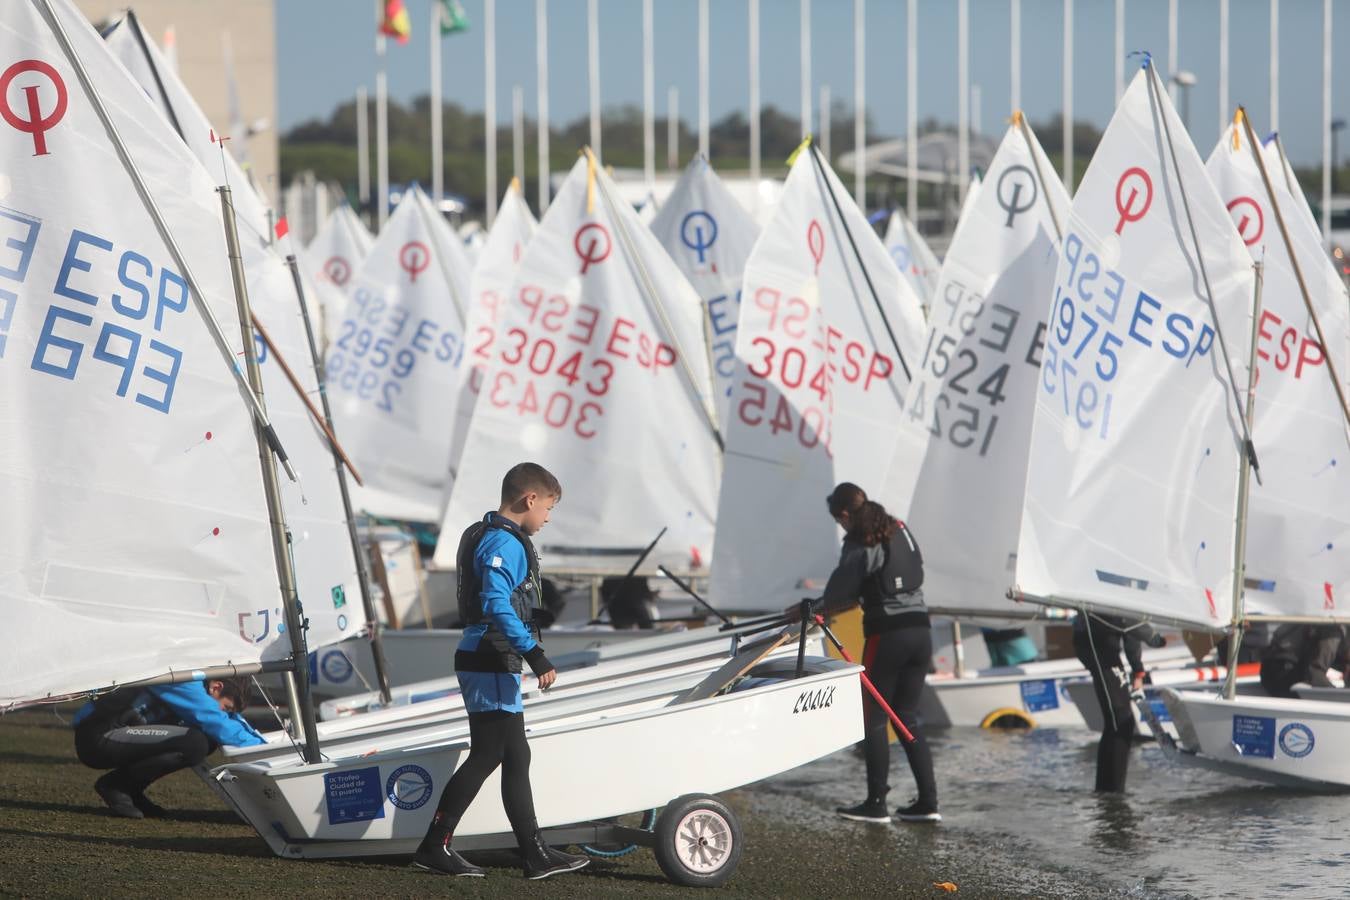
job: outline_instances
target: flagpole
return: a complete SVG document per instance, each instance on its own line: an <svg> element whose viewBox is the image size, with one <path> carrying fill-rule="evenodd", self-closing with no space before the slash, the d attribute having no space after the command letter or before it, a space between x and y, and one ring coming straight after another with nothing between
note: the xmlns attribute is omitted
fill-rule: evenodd
<svg viewBox="0 0 1350 900"><path fill-rule="evenodd" d="M1062 76L1063 98L1063 180L1071 195L1074 188L1073 101L1073 25L1074 0L1063 0L1063 61Z"/></svg>
<svg viewBox="0 0 1350 900"><path fill-rule="evenodd" d="M551 186L550 181L550 135L548 95L548 63L547 0L536 0L536 37L538 144L539 212L541 216L550 203Z"/></svg>
<svg viewBox="0 0 1350 900"><path fill-rule="evenodd" d="M513 113L513 170L514 178L518 184L525 184L525 135L524 112L524 91L522 86L514 85L512 91Z"/></svg>
<svg viewBox="0 0 1350 900"><path fill-rule="evenodd" d="M590 145L597 159L602 159L601 146L601 104L600 81L598 0L588 0L588 58L590 133Z"/></svg>
<svg viewBox="0 0 1350 900"><path fill-rule="evenodd" d="M828 84L823 84L820 89L819 108L818 116L819 120L817 135L819 144L827 160L831 157L831 139L832 131L831 110L832 104L831 89Z"/></svg>
<svg viewBox="0 0 1350 900"><path fill-rule="evenodd" d="M1021 107L1021 0L1010 0L1010 21L1009 30L1010 52L1010 112L1017 112Z"/></svg>
<svg viewBox="0 0 1350 900"><path fill-rule="evenodd" d="M958 142L957 155L959 196L964 200L968 187L970 160L969 62L969 0L957 0L957 38L958 100L957 108L958 122Z"/></svg>
<svg viewBox="0 0 1350 900"><path fill-rule="evenodd" d="M1177 99L1177 84L1175 80L1176 75L1179 70L1179 37L1178 14L1178 0L1169 0L1168 14L1168 92L1170 100L1175 104Z"/></svg>
<svg viewBox="0 0 1350 900"><path fill-rule="evenodd" d="M376 76L376 172L377 183L376 200L377 205L376 216L377 231L382 231L388 216L389 191L388 168L388 122L387 99L386 49L387 37L381 32L377 32L376 45L378 64ZM378 23L383 24L382 12L380 0L376 0L375 6Z"/></svg>
<svg viewBox="0 0 1350 900"><path fill-rule="evenodd" d="M1219 0L1219 82L1220 130L1228 120L1230 60L1229 55L1229 0Z"/></svg>
<svg viewBox="0 0 1350 900"><path fill-rule="evenodd" d="M653 10L653 0L643 0L643 136L644 158L644 179L649 192L654 190L656 159L655 134L654 35Z"/></svg>
<svg viewBox="0 0 1350 900"><path fill-rule="evenodd" d="M1322 198L1321 221L1323 242L1329 249L1330 243L1330 209L1332 193L1331 188L1332 163L1331 156L1332 133L1331 129L1332 109L1332 0L1323 0L1323 31L1322 132Z"/></svg>
<svg viewBox="0 0 1350 900"><path fill-rule="evenodd" d="M699 0L698 12L699 122L699 152L705 160L710 158L710 126L709 81L710 56L709 39L709 0Z"/></svg>
<svg viewBox="0 0 1350 900"><path fill-rule="evenodd" d="M668 88L667 103L667 164L670 171L678 169L679 152L678 87L672 86Z"/></svg>
<svg viewBox="0 0 1350 900"><path fill-rule="evenodd" d="M755 207L750 212L758 214L759 200L759 185L761 177L761 107L760 84L760 0L749 0L748 22L749 108L750 173Z"/></svg>
<svg viewBox="0 0 1350 900"><path fill-rule="evenodd" d="M371 199L370 190L368 117L369 113L368 92L364 85L357 88L356 105L358 199L360 209L368 211Z"/></svg>
<svg viewBox="0 0 1350 900"><path fill-rule="evenodd" d="M431 132L432 198L439 210L443 198L443 184L442 105L441 38L442 8L439 0L431 0L430 43L430 79Z"/></svg>
<svg viewBox="0 0 1350 900"><path fill-rule="evenodd" d="M1279 126L1279 0L1270 0L1269 50L1270 64L1269 73L1270 95L1270 127L1272 131L1278 132Z"/></svg>
<svg viewBox="0 0 1350 900"><path fill-rule="evenodd" d="M484 134L485 160L485 203L487 224L490 229L496 215L498 198L497 183L497 141L495 19L495 0L484 0L484 53L485 75Z"/></svg>
<svg viewBox="0 0 1350 900"><path fill-rule="evenodd" d="M1114 54L1113 59L1115 91L1115 100L1118 105L1125 89L1125 0L1115 0Z"/></svg>
<svg viewBox="0 0 1350 900"><path fill-rule="evenodd" d="M800 24L800 81L801 97L800 101L801 121L801 131L803 136L809 135L812 129L811 90L811 37L810 30L811 8L810 0L799 0Z"/></svg>
<svg viewBox="0 0 1350 900"><path fill-rule="evenodd" d="M866 136L865 53L866 49L865 32L865 0L854 0L854 136L855 178L854 193L855 201L859 208L865 210L866 180Z"/></svg>
<svg viewBox="0 0 1350 900"><path fill-rule="evenodd" d="M906 81L907 100L906 105L907 162L907 211L912 226L917 230L917 214L918 208L917 185L918 162L917 105L917 0L907 0L907 24L906 31L907 41L906 64L907 68Z"/></svg>

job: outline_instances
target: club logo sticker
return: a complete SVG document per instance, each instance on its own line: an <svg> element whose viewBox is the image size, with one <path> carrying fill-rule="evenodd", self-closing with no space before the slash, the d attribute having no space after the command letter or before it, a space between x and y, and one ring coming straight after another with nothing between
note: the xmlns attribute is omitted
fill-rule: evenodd
<svg viewBox="0 0 1350 900"><path fill-rule="evenodd" d="M1301 723L1291 723L1284 726L1279 732L1278 743L1281 751L1292 758L1302 758L1308 756L1315 747L1315 735L1309 727Z"/></svg>
<svg viewBox="0 0 1350 900"><path fill-rule="evenodd" d="M390 803L402 810L415 810L427 804L431 798L433 790L433 779L427 770L417 765L405 765L392 772L386 783L386 794Z"/></svg>
<svg viewBox="0 0 1350 900"><path fill-rule="evenodd" d="M324 653L320 663L320 668L325 678L330 682L336 684L343 684L353 676L353 666L343 651L334 649Z"/></svg>

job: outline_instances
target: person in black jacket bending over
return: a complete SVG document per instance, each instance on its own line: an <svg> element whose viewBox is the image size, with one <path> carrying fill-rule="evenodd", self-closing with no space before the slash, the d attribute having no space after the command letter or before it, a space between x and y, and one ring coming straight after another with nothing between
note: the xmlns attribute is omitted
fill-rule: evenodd
<svg viewBox="0 0 1350 900"><path fill-rule="evenodd" d="M940 822L936 784L931 753L919 725L918 706L932 658L931 628L922 593L923 567L921 552L908 528L888 514L881 504L869 500L858 486L844 482L827 498L831 515L846 531L839 563L828 580L823 598L815 602L827 617L862 603L865 644L863 663L874 686L915 737L903 745L919 792L916 801L895 811L896 818L910 822ZM864 742L868 795L861 804L836 809L842 817L881 824L891 821L885 800L889 789L889 718L870 697L865 699L865 733Z"/></svg>
<svg viewBox="0 0 1350 900"><path fill-rule="evenodd" d="M1344 626L1335 624L1313 625L1297 623L1287 623L1276 629L1269 645L1262 654L1260 668L1260 683L1269 696L1292 698L1296 696L1292 689L1295 684L1305 683L1315 687L1333 687L1327 675L1328 669L1345 667L1346 662Z"/></svg>
<svg viewBox="0 0 1350 900"><path fill-rule="evenodd" d="M1136 726L1130 695L1144 684L1146 675L1141 656L1142 644L1157 648L1165 646L1165 639L1144 622L1084 611L1074 619L1073 642L1076 655L1091 675L1095 694L1103 715L1103 730L1098 746L1095 791L1121 793L1125 788L1130 749ZM1128 670L1121 665L1121 651L1125 654Z"/></svg>

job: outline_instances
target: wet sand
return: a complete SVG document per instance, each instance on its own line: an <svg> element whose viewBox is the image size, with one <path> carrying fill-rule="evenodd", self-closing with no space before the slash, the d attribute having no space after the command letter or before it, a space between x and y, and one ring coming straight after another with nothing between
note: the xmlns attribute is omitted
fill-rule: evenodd
<svg viewBox="0 0 1350 900"><path fill-rule="evenodd" d="M446 879L412 869L405 858L382 858L348 861L288 861L274 857L255 833L221 805L192 773L179 773L154 785L149 795L172 812L167 820L128 820L111 816L91 787L98 773L77 763L67 720L75 707L22 711L0 718L0 894L37 897L255 896L260 897L418 897L452 893L467 897L507 897L526 891L538 897L688 896L690 891L667 883L650 852L643 849L614 861L597 860L583 872L526 884L510 853L471 854L472 860L491 867L487 879ZM725 797L740 816L745 832L745 852L737 871L718 897L946 897L933 882L954 882L960 897L1050 897L1119 896L1089 874L1030 863L1018 846L1003 846L978 832L950 826L871 826L835 820L821 796L839 793L822 782L861 772L861 763L848 753Z"/></svg>

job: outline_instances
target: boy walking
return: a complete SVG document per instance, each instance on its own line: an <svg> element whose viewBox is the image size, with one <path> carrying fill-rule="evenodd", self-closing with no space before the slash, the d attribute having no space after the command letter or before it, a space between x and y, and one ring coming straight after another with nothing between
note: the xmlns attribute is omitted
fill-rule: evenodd
<svg viewBox="0 0 1350 900"><path fill-rule="evenodd" d="M503 479L500 508L469 527L460 539L457 556L459 613L465 630L455 656L455 667L469 721L471 748L468 757L446 784L430 827L413 860L417 866L442 874L482 877L485 871L463 859L451 847L454 830L486 779L500 764L503 805L521 852L526 878L540 879L587 866L589 858L555 850L544 844L537 825L529 777L530 752L525 736L521 690L522 664L527 662L543 690L555 683L557 672L547 658L532 626L533 610L542 605L538 559L530 539L549 521L549 514L561 497L561 485L551 473L535 463L520 463L508 471Z"/></svg>

